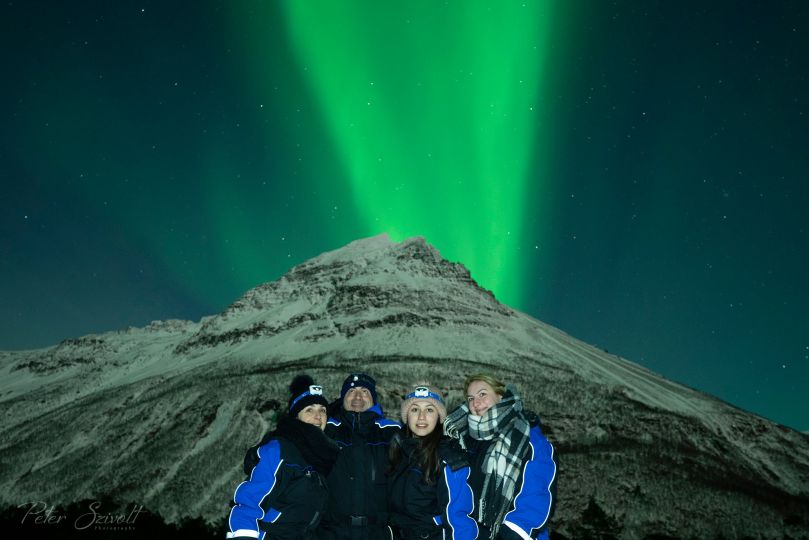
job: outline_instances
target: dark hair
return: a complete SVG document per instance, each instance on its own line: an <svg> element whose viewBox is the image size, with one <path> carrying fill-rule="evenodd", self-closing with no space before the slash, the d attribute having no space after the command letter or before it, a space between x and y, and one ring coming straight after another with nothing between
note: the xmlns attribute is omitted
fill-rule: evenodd
<svg viewBox="0 0 809 540"><path fill-rule="evenodd" d="M440 470L439 447L443 434L442 424L438 423L432 432L423 437L416 437L412 432L407 424L404 425L401 433L394 437L390 444L389 455L390 466L387 473L392 476L404 456L401 447L401 439L415 437L420 441L416 452L416 464L422 472L424 482L429 485L433 485Z"/></svg>

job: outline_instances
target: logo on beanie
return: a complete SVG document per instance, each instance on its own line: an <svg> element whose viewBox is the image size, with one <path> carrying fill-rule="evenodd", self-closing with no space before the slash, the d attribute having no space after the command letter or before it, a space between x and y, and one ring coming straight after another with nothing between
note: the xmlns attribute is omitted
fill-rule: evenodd
<svg viewBox="0 0 809 540"><path fill-rule="evenodd" d="M430 398L434 399L443 404L443 400L441 396L435 393L431 392L428 387L420 386L415 388L413 392L407 395L403 398L404 400L418 398Z"/></svg>
<svg viewBox="0 0 809 540"><path fill-rule="evenodd" d="M323 396L323 387L320 385L310 385L307 390L295 398L290 405L290 411L292 411L297 403L304 398L310 396Z"/></svg>

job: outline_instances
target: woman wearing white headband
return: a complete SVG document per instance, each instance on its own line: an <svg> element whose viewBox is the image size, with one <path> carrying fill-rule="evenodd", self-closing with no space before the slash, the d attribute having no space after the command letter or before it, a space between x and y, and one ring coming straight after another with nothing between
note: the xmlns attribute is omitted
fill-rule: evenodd
<svg viewBox="0 0 809 540"><path fill-rule="evenodd" d="M389 479L389 507L391 524L396 538L406 540L431 539L475 540L478 532L476 523L469 515L473 508L472 491L467 482L470 471L463 452L453 440L443 436L441 424L446 416L446 408L443 397L438 389L426 383L418 383L404 397L400 413L405 429L391 441Z"/></svg>

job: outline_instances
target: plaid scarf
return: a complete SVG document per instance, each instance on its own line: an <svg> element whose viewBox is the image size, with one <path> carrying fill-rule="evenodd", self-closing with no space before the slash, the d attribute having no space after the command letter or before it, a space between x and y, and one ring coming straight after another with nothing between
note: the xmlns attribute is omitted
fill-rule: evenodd
<svg viewBox="0 0 809 540"><path fill-rule="evenodd" d="M468 435L476 440L494 440L487 450L482 463L482 472L484 476L483 486L476 506L478 510L477 521L489 527L491 532L489 539L496 539L499 528L515 497L515 493L525 455L528 451L530 432L530 424L522 413L523 407L521 398L513 389L508 388L500 401L480 416L472 415L465 403L446 417L444 424L444 430L447 435L458 440L463 448L466 449L464 438Z"/></svg>

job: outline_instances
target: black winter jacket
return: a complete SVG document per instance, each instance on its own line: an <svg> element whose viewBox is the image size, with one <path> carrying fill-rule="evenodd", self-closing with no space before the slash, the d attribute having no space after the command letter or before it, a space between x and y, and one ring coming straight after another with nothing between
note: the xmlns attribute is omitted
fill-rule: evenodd
<svg viewBox="0 0 809 540"><path fill-rule="evenodd" d="M527 538L545 540L549 538L548 522L554 511L556 499L556 465L553 448L541 431L538 419L534 414L531 423L529 450L523 461L517 492L511 504L511 510L507 513L497 536L497 540L519 540ZM484 482L483 472L487 449L494 441L479 441L467 436L465 442L467 449L467 457L471 466L471 473L469 481L475 495L476 505ZM486 539L491 535L488 525L479 522L479 538ZM478 515L481 509L476 507L472 516Z"/></svg>
<svg viewBox="0 0 809 540"><path fill-rule="evenodd" d="M475 540L478 532L476 522L470 515L473 509L473 494L468 482L470 471L465 454L456 441L444 436L439 447L440 470L433 484L428 484L424 481L423 472L417 467L416 456L419 442L418 438L397 439L392 443L400 445L403 455L396 468L390 475L389 500L390 521L399 539L430 539Z"/></svg>
<svg viewBox="0 0 809 540"><path fill-rule="evenodd" d="M234 504L228 520L229 530L227 538L268 538L282 540L296 540L314 538L313 534L324 512L328 497L325 479L311 466L307 464L298 448L288 440L276 435L257 448L258 461L249 473L249 477L237 487L234 497Z"/></svg>
<svg viewBox="0 0 809 540"><path fill-rule="evenodd" d="M390 440L400 429L399 423L384 418L381 408L378 404L363 413L345 411L341 406L326 425L325 433L336 442L341 449L336 462L328 477L329 497L328 508L317 534L318 540L391 540L390 531L388 527L387 498L387 479L385 473L388 467L388 451Z"/></svg>

